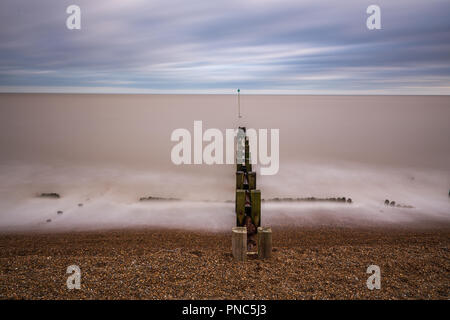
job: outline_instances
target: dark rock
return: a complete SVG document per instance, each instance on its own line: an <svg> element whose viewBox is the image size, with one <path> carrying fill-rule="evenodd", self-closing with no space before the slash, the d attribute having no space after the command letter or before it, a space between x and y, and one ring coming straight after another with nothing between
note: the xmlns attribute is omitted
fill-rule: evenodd
<svg viewBox="0 0 450 320"><path fill-rule="evenodd" d="M81 203L79 203L78 206L81 207L84 205Z"/></svg>
<svg viewBox="0 0 450 320"><path fill-rule="evenodd" d="M303 198L297 197L298 198L290 197L286 197L282 198L276 197L275 198L261 199L261 201L289 201L298 201L319 202L339 202L346 203L346 202L350 203L352 202L351 198L341 197L328 197L324 198L308 197ZM350 199L350 201L347 200Z"/></svg>
<svg viewBox="0 0 450 320"><path fill-rule="evenodd" d="M41 192L40 197L53 198L60 198L60 195L57 193L51 192L53 193L42 193Z"/></svg>
<svg viewBox="0 0 450 320"><path fill-rule="evenodd" d="M49 223L53 220L50 219L47 219L46 222Z"/></svg>
<svg viewBox="0 0 450 320"><path fill-rule="evenodd" d="M384 203L386 206L390 204L390 202L387 198Z"/></svg>
<svg viewBox="0 0 450 320"><path fill-rule="evenodd" d="M347 203L352 203L352 199L350 198L348 198L347 201Z"/></svg>
<svg viewBox="0 0 450 320"><path fill-rule="evenodd" d="M395 201L391 201L390 204L390 206L394 207L396 205Z"/></svg>
<svg viewBox="0 0 450 320"><path fill-rule="evenodd" d="M181 199L176 198L171 198L173 197L168 198L160 197L150 196L146 196L148 197L141 197L140 196L139 201L159 201L157 200L166 201L177 201Z"/></svg>
<svg viewBox="0 0 450 320"><path fill-rule="evenodd" d="M63 214L63 211L60 210L58 211L57 212L58 215Z"/></svg>

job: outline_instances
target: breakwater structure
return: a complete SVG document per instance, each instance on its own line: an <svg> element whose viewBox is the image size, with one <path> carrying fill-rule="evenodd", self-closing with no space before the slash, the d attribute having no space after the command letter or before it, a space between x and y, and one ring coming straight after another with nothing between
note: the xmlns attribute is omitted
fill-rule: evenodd
<svg viewBox="0 0 450 320"><path fill-rule="evenodd" d="M245 261L247 258L247 254L257 254L259 258L264 259L270 258L272 245L272 232L270 227L261 228L261 191L257 189L256 172L252 170L252 165L249 141L245 127L239 127L237 135L236 162L236 191L235 202L236 224L232 231L232 249L233 257L239 261Z"/></svg>

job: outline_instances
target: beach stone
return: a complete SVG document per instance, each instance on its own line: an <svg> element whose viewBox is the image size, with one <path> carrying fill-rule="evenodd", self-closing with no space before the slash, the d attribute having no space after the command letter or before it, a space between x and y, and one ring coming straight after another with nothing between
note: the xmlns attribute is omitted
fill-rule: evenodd
<svg viewBox="0 0 450 320"><path fill-rule="evenodd" d="M396 204L396 202L395 201L391 201L390 204L390 206L394 207Z"/></svg>
<svg viewBox="0 0 450 320"><path fill-rule="evenodd" d="M389 205L390 203L390 202L387 198L384 203L385 205Z"/></svg>

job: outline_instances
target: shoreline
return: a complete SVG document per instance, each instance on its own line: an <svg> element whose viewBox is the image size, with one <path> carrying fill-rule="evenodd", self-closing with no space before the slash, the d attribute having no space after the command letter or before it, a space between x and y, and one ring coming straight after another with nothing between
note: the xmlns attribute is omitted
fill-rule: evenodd
<svg viewBox="0 0 450 320"><path fill-rule="evenodd" d="M318 222L308 223L303 224L299 222L289 225L285 223L281 224L269 224L265 225L281 232L290 231L338 230L343 232L348 231L362 231L386 233L407 232L415 233L428 232L441 232L450 231L450 221L437 219L431 221L427 220L410 222L405 224L384 222L369 222L365 221L355 222L339 222L326 220L322 223ZM104 227L98 227L78 226L74 228L65 227L43 228L41 226L31 227L27 226L22 228L17 227L5 228L0 229L0 239L4 236L27 236L40 235L45 236L58 235L62 236L67 235L101 234L118 233L153 232L177 232L220 236L223 235L231 235L231 230L218 229L214 228L208 231L205 227L180 227L160 226L150 224L146 225L138 226L133 225L120 227L118 226Z"/></svg>

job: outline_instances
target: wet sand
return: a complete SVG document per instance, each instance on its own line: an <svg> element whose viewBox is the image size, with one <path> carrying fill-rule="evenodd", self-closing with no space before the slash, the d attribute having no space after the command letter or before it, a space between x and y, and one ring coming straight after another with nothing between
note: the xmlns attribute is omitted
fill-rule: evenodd
<svg viewBox="0 0 450 320"><path fill-rule="evenodd" d="M450 225L444 224L438 228L363 228L317 227L273 228L273 259L265 261L250 258L246 263L234 262L231 255L231 235L227 233L215 233L162 229L153 229L60 233L0 233L0 299L7 299L449 299L450 285ZM81 289L69 291L66 286L66 268L74 263L82 269ZM374 263L381 268L381 289L370 291L365 284L367 279L366 268Z"/></svg>

